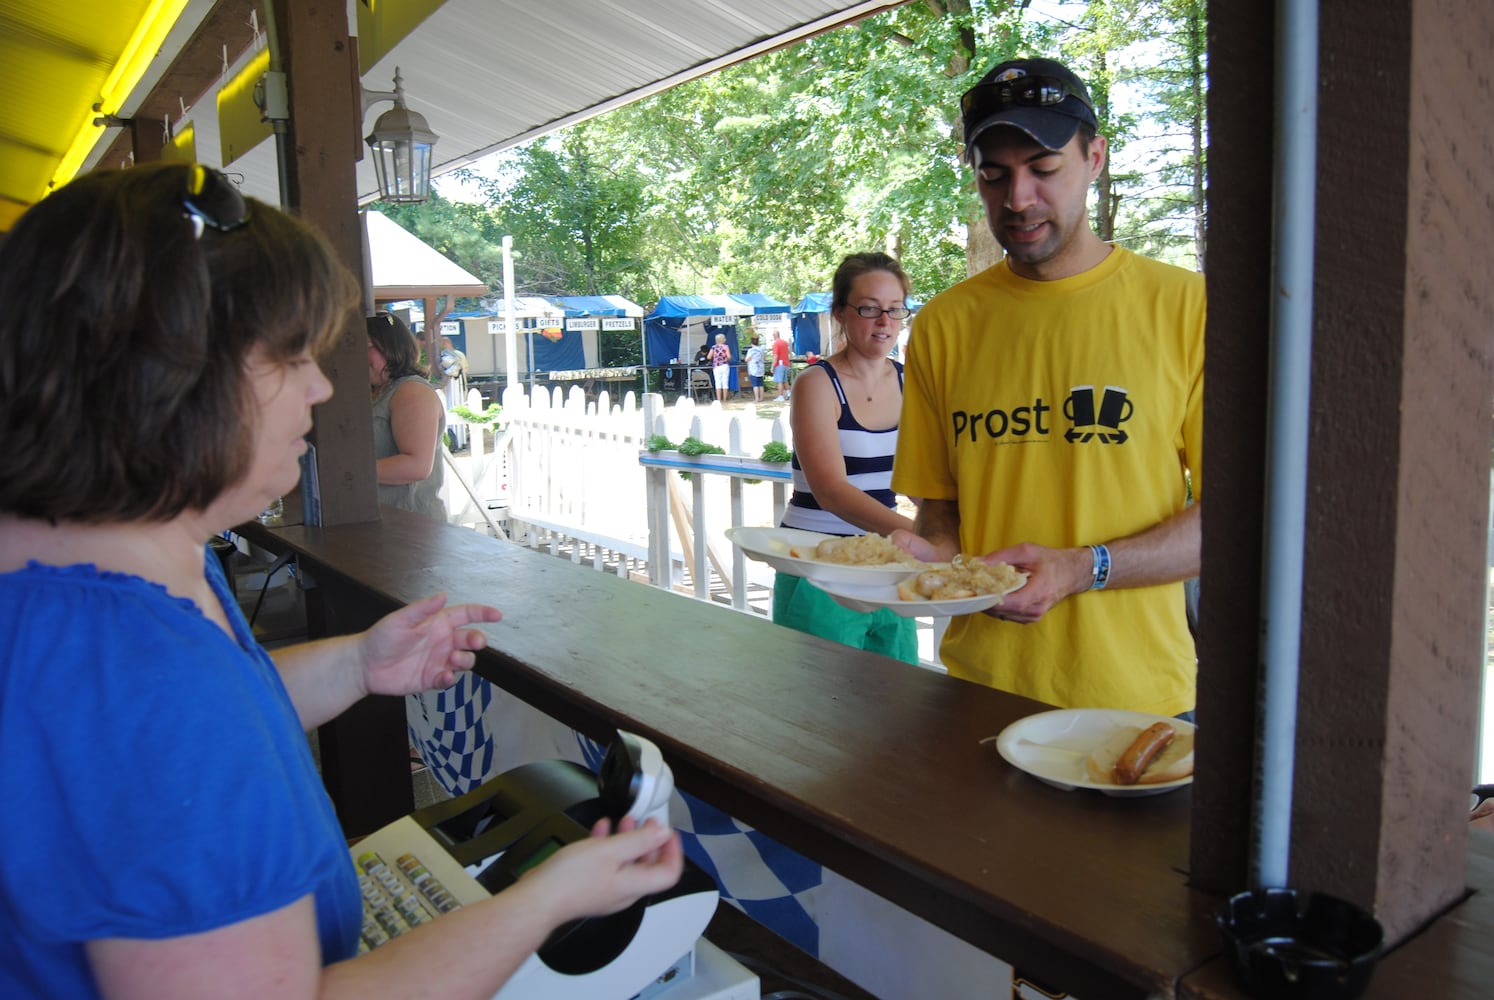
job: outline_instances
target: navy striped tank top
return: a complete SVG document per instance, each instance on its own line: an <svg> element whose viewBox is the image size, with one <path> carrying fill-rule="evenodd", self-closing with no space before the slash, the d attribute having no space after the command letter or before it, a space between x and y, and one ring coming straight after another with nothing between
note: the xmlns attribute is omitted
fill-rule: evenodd
<svg viewBox="0 0 1494 1000"><path fill-rule="evenodd" d="M837 394L840 404L840 415L837 424L839 440L849 482L890 509L895 506L896 496L890 485L898 432L896 426L883 430L867 430L855 419L835 369L824 359L814 362L826 371ZM791 462L794 489L780 526L842 536L863 534L864 530L821 508L812 493L795 451ZM894 360L900 391L903 385L903 366Z"/></svg>

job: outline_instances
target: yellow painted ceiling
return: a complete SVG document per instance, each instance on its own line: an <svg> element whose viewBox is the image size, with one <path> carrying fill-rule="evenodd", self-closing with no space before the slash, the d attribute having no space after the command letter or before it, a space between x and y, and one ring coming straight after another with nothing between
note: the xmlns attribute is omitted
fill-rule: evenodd
<svg viewBox="0 0 1494 1000"><path fill-rule="evenodd" d="M359 26L368 43L362 75L371 89L387 90L399 68L411 108L425 115L440 139L436 149L438 174L799 38L907 1L901 0L545 0L361 0ZM24 209L44 196L75 138L86 125L95 156L73 155L79 169L89 169L106 148L121 145L118 132L93 128L93 108L140 25L178 21L170 35L139 47L144 59L125 60L145 75L103 109L128 117L160 95L150 96L164 76L174 76L168 98L195 102L215 79L219 66L210 57L221 34L231 60L242 50L229 37L249 31L253 0L0 0L0 233L9 228ZM233 161L247 191L272 203L279 198L275 158L261 147ZM369 158L358 164L359 196L372 197L376 189ZM220 164L217 147L195 150L207 163ZM378 20L388 5L390 24ZM152 122L163 112L152 107Z"/></svg>
<svg viewBox="0 0 1494 1000"><path fill-rule="evenodd" d="M53 174L79 130L95 116L92 107L136 27L152 5L152 0L0 0L0 231L6 230L24 208L42 197Z"/></svg>

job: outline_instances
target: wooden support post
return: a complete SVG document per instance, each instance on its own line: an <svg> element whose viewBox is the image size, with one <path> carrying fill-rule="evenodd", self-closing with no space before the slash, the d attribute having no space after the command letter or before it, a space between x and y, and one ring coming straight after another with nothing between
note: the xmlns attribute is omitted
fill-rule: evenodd
<svg viewBox="0 0 1494 1000"><path fill-rule="evenodd" d="M1290 880L1301 889L1328 891L1375 910L1392 942L1406 937L1463 893L1467 798L1472 775L1484 638L1491 404L1494 399L1494 268L1483 244L1494 223L1494 142L1486 125L1494 116L1494 91L1469 76L1494 28L1488 4L1385 0L1370 7L1348 0L1325 0L1321 7L1316 262L1308 511ZM1193 883L1222 892L1245 887L1260 569L1268 275L1272 25L1246 5L1215 3L1210 6L1212 147L1229 152L1211 158L1203 596L1200 647L1199 763L1192 848Z"/></svg>
<svg viewBox="0 0 1494 1000"><path fill-rule="evenodd" d="M358 213L355 165L362 122L360 95L355 92L356 56L348 31L346 8L341 5L284 3L275 5L284 65L292 84L289 89L291 115L286 198L300 216L325 234L348 269L361 280L365 274L362 223ZM327 526L375 520L378 515L366 349L366 327L357 310L350 310L346 329L324 366L335 391L333 398L316 409L313 435L321 494L322 523Z"/></svg>

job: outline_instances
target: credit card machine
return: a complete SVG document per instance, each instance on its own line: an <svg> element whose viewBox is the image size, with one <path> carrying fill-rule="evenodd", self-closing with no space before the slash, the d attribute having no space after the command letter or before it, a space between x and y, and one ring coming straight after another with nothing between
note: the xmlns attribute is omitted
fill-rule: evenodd
<svg viewBox="0 0 1494 1000"><path fill-rule="evenodd" d="M570 761L550 760L523 765L499 775L462 796L421 809L353 847L354 859L367 856L398 826L407 834L413 829L426 843L424 854L442 854L441 863L427 865L453 895L464 900L500 892L568 843L587 838L597 819L631 816L640 823L651 816L667 825L667 807L673 788L672 774L655 744L632 733L621 733L609 749L598 775ZM667 891L641 899L619 913L573 921L557 929L509 980L494 1000L597 1000L613 996L625 1000L638 994L690 953L716 910L718 893L713 880L687 858L680 881ZM409 851L390 842L377 853L388 858L390 868Z"/></svg>

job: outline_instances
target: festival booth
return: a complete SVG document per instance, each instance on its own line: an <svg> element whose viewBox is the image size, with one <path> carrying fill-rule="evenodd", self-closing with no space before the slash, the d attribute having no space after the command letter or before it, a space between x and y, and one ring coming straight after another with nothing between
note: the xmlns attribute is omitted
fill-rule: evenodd
<svg viewBox="0 0 1494 1000"><path fill-rule="evenodd" d="M551 301L564 310L564 330L566 339L574 333L581 334L587 363L583 367L596 367L600 358L600 335L604 332L618 332L639 333L644 311L642 307L621 296L615 295L553 296Z"/></svg>
<svg viewBox="0 0 1494 1000"><path fill-rule="evenodd" d="M829 353L831 345L830 308L832 295L828 292L811 292L804 295L798 303L792 307L791 316L792 335L791 340L792 353L796 355Z"/></svg>
<svg viewBox="0 0 1494 1000"><path fill-rule="evenodd" d="M564 310L564 333L555 346L564 347L579 342L583 351L583 363L565 369L554 365L547 368L551 382L565 382L581 386L591 400L604 390L618 397L636 385L642 371L638 365L617 364L614 360L609 367L601 367L604 358L611 359L615 353L602 350L607 337L639 338L641 351L641 320L645 314L642 307L619 295L553 296L551 301ZM548 354L543 357L550 362L573 356L573 350L568 354ZM646 389L646 382L639 388Z"/></svg>
<svg viewBox="0 0 1494 1000"><path fill-rule="evenodd" d="M516 379L538 371L587 367L587 346L579 332L567 342L564 329L565 309L544 298L535 296L518 296L513 299L516 327ZM442 334L452 337L453 343L467 354L470 381L494 380L505 374L506 358L506 322L501 298L491 312L453 314L447 322L461 324L456 336L448 332L443 322ZM596 361L596 343L592 337L590 360L593 366Z"/></svg>
<svg viewBox="0 0 1494 1000"><path fill-rule="evenodd" d="M750 321L753 333L759 335L766 349L781 332L787 339L790 335L791 326L790 319L791 308L790 304L760 293L733 293L730 297L751 308Z"/></svg>
<svg viewBox="0 0 1494 1000"><path fill-rule="evenodd" d="M727 332L727 343L732 353L731 389L737 389L736 364L739 360L735 331L736 315L729 315L725 305L694 295L663 296L645 319L644 352L645 365L665 370L666 378L677 379L679 371L688 369L699 346L714 342L714 333ZM745 307L737 302L733 307L739 311ZM684 383L676 381L674 385L681 388Z"/></svg>

